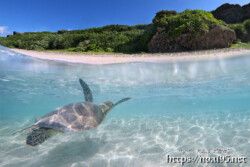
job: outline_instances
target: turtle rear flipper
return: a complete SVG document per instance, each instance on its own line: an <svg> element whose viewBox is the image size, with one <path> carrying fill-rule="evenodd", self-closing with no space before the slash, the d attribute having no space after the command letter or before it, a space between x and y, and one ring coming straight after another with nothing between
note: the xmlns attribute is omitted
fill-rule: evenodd
<svg viewBox="0 0 250 167"><path fill-rule="evenodd" d="M41 128L36 129L32 129L32 132L27 135L26 140L26 144L30 146L36 146L42 143L49 138L56 134L57 134L57 130L56 132L54 129L39 127Z"/></svg>

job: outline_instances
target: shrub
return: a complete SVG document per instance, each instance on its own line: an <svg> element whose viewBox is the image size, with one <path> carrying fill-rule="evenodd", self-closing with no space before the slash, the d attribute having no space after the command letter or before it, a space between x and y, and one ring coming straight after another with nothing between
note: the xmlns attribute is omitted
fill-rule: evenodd
<svg viewBox="0 0 250 167"><path fill-rule="evenodd" d="M250 19L246 20L245 19L244 24L245 28L249 35L250 33Z"/></svg>
<svg viewBox="0 0 250 167"><path fill-rule="evenodd" d="M19 48L21 48L22 42L21 40L18 40L14 42L14 47Z"/></svg>
<svg viewBox="0 0 250 167"><path fill-rule="evenodd" d="M241 39L246 33L246 30L244 24L231 24L230 23L229 28L235 31L237 38Z"/></svg>
<svg viewBox="0 0 250 167"><path fill-rule="evenodd" d="M84 52L87 51L88 47L88 44L91 42L89 40L85 40L85 41L79 43L78 48L77 46L76 51L80 51Z"/></svg>
<svg viewBox="0 0 250 167"><path fill-rule="evenodd" d="M112 52L115 51L111 48L106 48L105 51L108 52Z"/></svg>

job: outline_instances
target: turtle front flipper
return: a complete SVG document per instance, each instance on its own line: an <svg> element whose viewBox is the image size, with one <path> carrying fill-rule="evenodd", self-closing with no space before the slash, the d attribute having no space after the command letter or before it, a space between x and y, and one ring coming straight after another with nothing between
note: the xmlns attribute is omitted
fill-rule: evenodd
<svg viewBox="0 0 250 167"><path fill-rule="evenodd" d="M32 132L27 135L26 140L26 144L30 146L36 146L42 143L49 138L57 134L59 132L53 129L40 127L41 128L36 129L32 129Z"/></svg>
<svg viewBox="0 0 250 167"><path fill-rule="evenodd" d="M84 97L85 97L85 101L92 102L93 102L93 98L92 93L90 89L86 83L81 79L79 79L80 84L83 89Z"/></svg>

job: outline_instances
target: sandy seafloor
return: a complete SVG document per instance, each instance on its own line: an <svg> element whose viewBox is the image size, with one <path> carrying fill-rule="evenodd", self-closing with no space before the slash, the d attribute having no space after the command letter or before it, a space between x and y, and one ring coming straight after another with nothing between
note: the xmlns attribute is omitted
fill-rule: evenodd
<svg viewBox="0 0 250 167"><path fill-rule="evenodd" d="M221 156L244 157L249 159L250 151L250 61L250 54L246 51L238 51L227 58L219 56L223 51L216 52L217 58L199 60L193 59L188 61L148 62L130 62L118 64L107 64L97 65L68 63L63 61L45 60L27 56L0 46L0 166L8 167L25 166L29 167L38 166L51 167L56 166L69 167L85 166L96 167L150 167L183 166L179 163L168 163L168 154L172 157L214 157ZM24 144L27 133L11 134L16 131L31 125L37 117L40 117L58 107L69 103L83 100L82 91L77 78L83 78L89 85L92 90L95 102L100 103L109 100L115 102L124 97L131 97L131 100L118 106L110 112L105 121L97 129L76 133L65 133L59 134L37 147L29 147ZM249 166L249 161L247 164L225 163L191 163L184 166Z"/></svg>

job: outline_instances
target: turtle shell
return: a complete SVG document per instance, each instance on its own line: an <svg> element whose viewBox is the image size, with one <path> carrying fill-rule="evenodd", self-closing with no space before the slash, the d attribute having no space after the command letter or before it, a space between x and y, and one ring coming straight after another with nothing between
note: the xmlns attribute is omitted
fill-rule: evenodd
<svg viewBox="0 0 250 167"><path fill-rule="evenodd" d="M61 131L82 131L97 127L103 120L105 116L105 115L99 105L95 103L89 102L80 102L78 103L74 103L70 104L60 107L44 116L38 119L36 123L35 124L36 126L50 128Z"/></svg>

